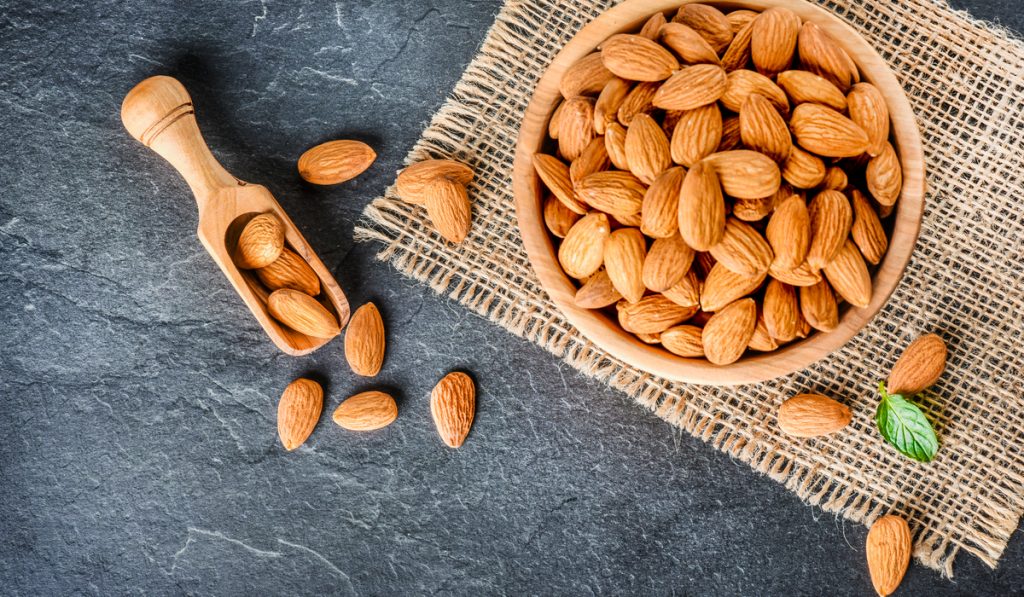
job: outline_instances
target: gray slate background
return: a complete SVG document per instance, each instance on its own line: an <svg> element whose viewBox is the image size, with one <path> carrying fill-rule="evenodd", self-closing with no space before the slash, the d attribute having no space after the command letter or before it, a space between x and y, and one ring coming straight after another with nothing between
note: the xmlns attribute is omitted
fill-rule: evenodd
<svg viewBox="0 0 1024 597"><path fill-rule="evenodd" d="M601 384L583 378L548 354L406 280L373 258L376 246L353 246L352 229L364 205L390 183L402 159L468 63L500 5L499 0L403 2L87 2L0 2L0 314L0 592L13 595L116 594L486 594L867 595L872 592L861 552L866 530L804 505L782 487L672 428ZM269 186L335 274L355 306L373 298L385 314L391 345L379 380L356 379L347 371L338 340L309 358L294 359L274 350L193 235L197 216L187 187L167 165L125 134L117 115L121 99L134 83L157 72L179 76L192 93L201 125L215 153L233 174ZM324 417L305 448L286 454L275 439L276 401L284 385L306 373L326 382L328 414L347 395L373 387L392 391L400 403L400 419L380 433L348 434ZM959 558L955 583L914 564L901 594L1010 594L1024 587L1024 548L1018 532L994 572L967 555ZM478 417L466 445L456 452L441 446L429 418L428 393L436 379L453 368L472 371L480 387ZM295 159L312 144L339 137L364 139L381 154L367 174L338 188L304 186L295 173ZM955 0L955 5L1024 32L1017 0Z"/></svg>

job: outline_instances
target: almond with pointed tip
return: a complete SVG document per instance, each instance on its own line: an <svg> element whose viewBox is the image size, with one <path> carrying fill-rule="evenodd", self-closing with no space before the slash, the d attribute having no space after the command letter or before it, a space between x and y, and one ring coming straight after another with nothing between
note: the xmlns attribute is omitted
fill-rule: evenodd
<svg viewBox="0 0 1024 597"><path fill-rule="evenodd" d="M735 34L736 33L752 22L760 13L752 10L742 9L734 10L726 14L726 18Z"/></svg>
<svg viewBox="0 0 1024 597"><path fill-rule="evenodd" d="M678 210L680 190L686 171L680 167L674 167L666 170L657 177L646 191L643 199L641 211L641 230L645 235L655 238L670 238L678 233Z"/></svg>
<svg viewBox="0 0 1024 597"><path fill-rule="evenodd" d="M290 249L284 248L278 258L270 264L262 268L256 270L256 275L265 286L272 291L284 288L288 288L302 292L314 297L320 293L320 279L304 259Z"/></svg>
<svg viewBox="0 0 1024 597"><path fill-rule="evenodd" d="M870 194L881 204L890 206L895 204L899 197L902 187L902 167L895 151L891 144L886 141L881 152L868 163L865 173L865 177Z"/></svg>
<svg viewBox="0 0 1024 597"><path fill-rule="evenodd" d="M594 100L586 97L574 97L564 101L559 121L558 144L558 153L566 160L570 162L578 158L595 137L594 124Z"/></svg>
<svg viewBox="0 0 1024 597"><path fill-rule="evenodd" d="M819 185L824 180L826 173L826 167L822 159L793 144L790 154L783 164L781 174L783 179L797 189L809 189Z"/></svg>
<svg viewBox="0 0 1024 597"><path fill-rule="evenodd" d="M789 270L797 267L806 260L810 244L811 234L810 218L807 207L802 198L796 195L792 195L777 205L765 231L767 239L773 251L774 257L773 265L780 269Z"/></svg>
<svg viewBox="0 0 1024 597"><path fill-rule="evenodd" d="M670 300L680 306L687 307L699 307L702 284L696 273L692 268L673 286L663 292L663 295Z"/></svg>
<svg viewBox="0 0 1024 597"><path fill-rule="evenodd" d="M603 171L586 176L576 186L576 191L579 199L594 208L621 219L640 212L647 187L631 173L618 171Z"/></svg>
<svg viewBox="0 0 1024 597"><path fill-rule="evenodd" d="M819 394L805 393L791 397L778 408L777 421L780 428L783 432L791 436L803 438L817 437L837 432L847 426L852 421L852 413L848 407L828 397Z"/></svg>
<svg viewBox="0 0 1024 597"><path fill-rule="evenodd" d="M822 189L841 191L845 190L849 184L849 179L845 171L840 166L832 166L827 169L826 174L820 185Z"/></svg>
<svg viewBox="0 0 1024 597"><path fill-rule="evenodd" d="M867 150L870 143L866 132L857 124L831 108L814 103L803 103L794 108L789 124L798 144L804 149L820 156L837 158L858 156Z"/></svg>
<svg viewBox="0 0 1024 597"><path fill-rule="evenodd" d="M606 270L601 269L589 277L585 283L578 289L574 297L574 302L577 307L589 309L600 309L614 304L623 298L612 282Z"/></svg>
<svg viewBox="0 0 1024 597"><path fill-rule="evenodd" d="M376 153L368 144L354 140L334 140L312 147L301 155L297 165L300 176L309 183L320 185L334 185L353 179L366 170L376 159Z"/></svg>
<svg viewBox="0 0 1024 597"><path fill-rule="evenodd" d="M947 355L947 348L943 340L936 334L927 334L916 339L906 348L892 369L888 378L887 389L890 394L898 394L909 396L920 393L935 383L945 370Z"/></svg>
<svg viewBox="0 0 1024 597"><path fill-rule="evenodd" d="M788 342L796 338L802 326L802 320L796 288L771 278L767 283L762 304L765 324L771 337L782 343Z"/></svg>
<svg viewBox="0 0 1024 597"><path fill-rule="evenodd" d="M450 179L440 178L428 184L426 194L425 208L435 229L448 241L457 244L462 242L468 234L471 224L471 206L466 186Z"/></svg>
<svg viewBox="0 0 1024 597"><path fill-rule="evenodd" d="M689 270L695 255L694 250L687 245L677 233L671 237L656 239L651 245L643 264L642 276L643 284L647 289L656 292L665 292L674 286L686 275Z"/></svg>
<svg viewBox="0 0 1024 597"><path fill-rule="evenodd" d="M735 301L752 293L759 288L767 276L763 273L750 276L746 276L733 272L721 264L715 264L711 269L704 282L701 292L700 302L702 311L715 312Z"/></svg>
<svg viewBox="0 0 1024 597"><path fill-rule="evenodd" d="M753 26L752 22L748 22L738 29L737 29L734 37L721 59L721 65L728 72L726 73L745 68L750 61L751 57L751 37Z"/></svg>
<svg viewBox="0 0 1024 597"><path fill-rule="evenodd" d="M715 152L722 141L723 125L721 110L713 104L697 108L681 111L672 135L670 146L671 157L674 162L690 168L701 159Z"/></svg>
<svg viewBox="0 0 1024 597"><path fill-rule="evenodd" d="M770 246L755 228L735 218L728 218L726 224L723 236L719 243L711 247L709 251L716 261L731 270L743 276L751 276L767 272L773 259L773 253Z"/></svg>
<svg viewBox="0 0 1024 597"><path fill-rule="evenodd" d="M718 177L713 167L703 160L692 167L687 173L683 181L680 192L678 219L679 231L686 244L698 251L705 251L721 241L725 228L725 203Z"/></svg>
<svg viewBox="0 0 1024 597"><path fill-rule="evenodd" d="M465 186L470 184L474 177L473 170L465 164L449 159L428 159L409 165L399 173L395 182L395 190L400 199L410 204L422 204L426 202L427 191L430 183L439 178L448 179Z"/></svg>
<svg viewBox="0 0 1024 597"><path fill-rule="evenodd" d="M686 67L674 74L660 86L654 95L652 101L653 107L669 110L690 110L714 103L722 97L727 85L727 79L725 71L719 65L705 64L699 64Z"/></svg>
<svg viewBox="0 0 1024 597"><path fill-rule="evenodd" d="M248 269L255 269L268 266L278 258L284 249L284 227L279 218L273 213L268 212L257 215L247 222L239 236L234 253L233 260L239 268Z"/></svg>
<svg viewBox="0 0 1024 597"><path fill-rule="evenodd" d="M619 107L616 117L618 121L622 126L627 127L631 124L632 118L639 114L643 113L648 114L654 111L653 99L655 94L660 87L661 82L640 82L633 87L627 95Z"/></svg>
<svg viewBox="0 0 1024 597"><path fill-rule="evenodd" d="M558 253L558 260L564 271L573 278L582 279L595 273L603 264L604 243L610 234L610 226L607 216L600 212L591 212L574 224L561 243Z"/></svg>
<svg viewBox="0 0 1024 597"><path fill-rule="evenodd" d="M807 21L801 27L798 37L798 53L802 68L827 79L844 93L859 77L856 66L847 53L840 47L836 41L817 24Z"/></svg>
<svg viewBox="0 0 1024 597"><path fill-rule="evenodd" d="M567 99L580 96L594 95L600 93L604 87L614 76L604 65L601 52L594 52L582 58L567 69L563 75L559 86L562 96Z"/></svg>
<svg viewBox="0 0 1024 597"><path fill-rule="evenodd" d="M757 320L757 308L754 299L746 298L731 303L715 313L703 327L702 339L705 355L709 362L718 365L728 365L738 360L745 351L753 335Z"/></svg>
<svg viewBox="0 0 1024 597"><path fill-rule="evenodd" d="M895 592L902 580L909 565L912 548L912 540L908 524L903 518L890 514L879 518L873 523L866 538L866 555L869 571L874 589L880 597L885 597Z"/></svg>
<svg viewBox="0 0 1024 597"><path fill-rule="evenodd" d="M697 312L698 307L685 307L677 304L662 295L654 294L646 296L635 303L621 301L616 304L617 315L620 326L627 331L637 334L647 334L660 333L669 328L687 320Z"/></svg>
<svg viewBox="0 0 1024 597"><path fill-rule="evenodd" d="M769 275L773 278L790 285L800 287L811 286L823 280L818 270L812 270L806 261L795 268L791 269L786 269L778 267L774 262L769 269Z"/></svg>
<svg viewBox="0 0 1024 597"><path fill-rule="evenodd" d="M852 210L846 197L840 192L833 190L824 190L814 197L808 207L811 230L811 242L807 256L807 261L812 270L820 270L833 259L848 237L852 223Z"/></svg>
<svg viewBox="0 0 1024 597"><path fill-rule="evenodd" d="M868 135L870 142L867 152L870 156L878 156L882 151L889 138L890 120L888 108L884 98L878 88L869 83L863 82L852 85L845 100L848 105L850 119L859 125Z"/></svg>
<svg viewBox="0 0 1024 597"><path fill-rule="evenodd" d="M333 421L342 428L354 431L370 431L380 429L389 425L397 419L398 413L397 404L392 396L384 392L371 390L354 395L343 401L335 410L332 416Z"/></svg>
<svg viewBox="0 0 1024 597"><path fill-rule="evenodd" d="M646 254L646 242L642 233L637 228L622 228L611 233L605 242L603 259L606 271L616 290L630 303L636 303L642 298L645 290L643 279L643 271Z"/></svg>
<svg viewBox="0 0 1024 597"><path fill-rule="evenodd" d="M669 142L664 132L658 123L649 114L638 114L632 120L627 132L625 143L626 159L633 174L647 185L651 184L655 178L672 165Z"/></svg>
<svg viewBox="0 0 1024 597"><path fill-rule="evenodd" d="M731 41L733 36L732 27L726 16L715 7L704 4L693 3L682 6L674 17L673 22L685 24L702 36L717 53L723 51Z"/></svg>
<svg viewBox="0 0 1024 597"><path fill-rule="evenodd" d="M283 447L289 451L295 450L306 441L314 429L319 419L323 404L323 389L316 381L304 378L299 378L290 383L283 392L279 401L277 417L278 434Z"/></svg>
<svg viewBox="0 0 1024 597"><path fill-rule="evenodd" d="M867 307L870 303L872 295L872 281L863 258L853 241L847 240L837 254L824 268L824 273L832 287L839 295L853 306L861 308Z"/></svg>
<svg viewBox="0 0 1024 597"><path fill-rule="evenodd" d="M666 24L667 20L664 14L660 12L655 12L645 23L638 34L652 40L657 40L662 26Z"/></svg>
<svg viewBox="0 0 1024 597"><path fill-rule="evenodd" d="M572 161L569 171L571 184L576 184L585 177L596 172L607 170L610 164L610 161L603 138L595 137L587 146L576 159Z"/></svg>
<svg viewBox="0 0 1024 597"><path fill-rule="evenodd" d="M538 153L533 156L532 163L537 174L548 189L568 210L581 215L587 213L587 206L579 201L574 190L569 167L564 162L553 156Z"/></svg>
<svg viewBox="0 0 1024 597"><path fill-rule="evenodd" d="M638 35L615 34L603 43L601 54L604 66L617 76L628 80L653 82L665 80L675 71L679 69L679 62L666 48L654 41Z"/></svg>
<svg viewBox="0 0 1024 597"><path fill-rule="evenodd" d="M672 353L682 357L695 358L704 357L704 351L702 337L702 328L694 325L678 325L670 328L661 333L659 340L664 347Z"/></svg>
<svg viewBox="0 0 1024 597"><path fill-rule="evenodd" d="M759 352L770 352L779 348L779 343L769 335L763 316L763 311L759 311L757 320L754 332L748 345L748 348Z"/></svg>
<svg viewBox="0 0 1024 597"><path fill-rule="evenodd" d="M452 448L459 448L464 442L469 433L475 415L476 399L476 389L473 380L463 372L452 372L441 379L431 392L430 408L437 432L446 445Z"/></svg>
<svg viewBox="0 0 1024 597"><path fill-rule="evenodd" d="M751 57L758 72L771 77L788 68L792 63L801 24L800 17L785 7L773 7L764 11L753 20L751 36Z"/></svg>
<svg viewBox="0 0 1024 597"><path fill-rule="evenodd" d="M608 124L616 120L618 112L628 95L632 87L628 81L617 77L614 77L608 81L595 102L594 109L594 130L599 135L604 135Z"/></svg>
<svg viewBox="0 0 1024 597"><path fill-rule="evenodd" d="M854 188L850 192L853 208L854 218L851 230L851 236L863 256L869 263L877 265L881 260L888 248L888 240L884 229L878 216L871 202L858 189Z"/></svg>
<svg viewBox="0 0 1024 597"><path fill-rule="evenodd" d="M345 353L346 359L352 371L358 375L372 377L379 373L384 359L386 342L384 324L379 311L374 303L368 302L360 307L354 312L346 330L345 339Z"/></svg>
<svg viewBox="0 0 1024 597"><path fill-rule="evenodd" d="M672 50L688 64L697 64L701 63L714 64L719 64L718 55L702 36L685 24L670 21L660 28L658 37L663 44Z"/></svg>
<svg viewBox="0 0 1024 597"><path fill-rule="evenodd" d="M778 191L781 184L781 175L778 165L769 157L756 151L743 149L719 152L713 154L702 160L713 167L725 192L734 198L759 198L772 195Z"/></svg>
<svg viewBox="0 0 1024 597"><path fill-rule="evenodd" d="M838 306L831 288L827 281L822 280L816 284L799 288L799 301L801 313L809 325L815 329L824 332L833 331L838 325Z"/></svg>
<svg viewBox="0 0 1024 597"><path fill-rule="evenodd" d="M841 112L847 110L847 99L839 88L826 79L808 71L798 70L789 70L778 74L777 83L786 93L793 105L798 105L804 103L817 103Z"/></svg>
<svg viewBox="0 0 1024 597"><path fill-rule="evenodd" d="M546 198L544 203L543 214L545 224L549 231L555 236L559 238L564 238L573 224L583 216L570 210L551 193Z"/></svg>
<svg viewBox="0 0 1024 597"><path fill-rule="evenodd" d="M610 160L614 167L620 170L628 170L629 166L626 159L625 146L626 130L619 122L612 122L607 124L604 138L606 149Z"/></svg>
<svg viewBox="0 0 1024 597"><path fill-rule="evenodd" d="M765 97L781 113L789 113L789 102L784 92L769 78L754 71L743 69L728 72L725 90L720 97L722 105L734 112L740 112L743 104L751 94L759 94Z"/></svg>
<svg viewBox="0 0 1024 597"><path fill-rule="evenodd" d="M267 308L272 317L293 330L311 337L329 339L341 333L337 320L333 314L319 302L304 292L287 288L282 288L271 293L267 300Z"/></svg>
<svg viewBox="0 0 1024 597"><path fill-rule="evenodd" d="M747 98L740 110L740 130L742 143L750 149L763 153L777 162L784 162L788 157L792 147L791 135L784 119L764 96L757 94L751 94Z"/></svg>

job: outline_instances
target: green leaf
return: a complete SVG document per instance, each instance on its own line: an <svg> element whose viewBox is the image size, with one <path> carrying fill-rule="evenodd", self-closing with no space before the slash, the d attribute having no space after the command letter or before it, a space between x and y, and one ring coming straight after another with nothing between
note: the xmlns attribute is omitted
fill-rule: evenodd
<svg viewBox="0 0 1024 597"><path fill-rule="evenodd" d="M884 382L880 382L879 389L882 398L876 412L876 424L883 438L900 452L910 458L923 462L930 462L934 457L938 448L938 440L930 423L919 407L899 394L888 395Z"/></svg>

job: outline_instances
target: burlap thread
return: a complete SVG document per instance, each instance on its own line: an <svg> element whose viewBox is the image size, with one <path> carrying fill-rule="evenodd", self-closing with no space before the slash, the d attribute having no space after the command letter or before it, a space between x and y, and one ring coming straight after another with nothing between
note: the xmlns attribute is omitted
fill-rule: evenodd
<svg viewBox="0 0 1024 597"><path fill-rule="evenodd" d="M422 209L394 199L393 189L367 207L356 237L383 243L379 258L513 333L538 344L584 373L631 395L658 416L781 483L806 502L868 525L879 515L895 511L910 520L917 559L951 577L955 556L964 549L994 568L1024 510L1024 356L1017 345L1024 329L1024 118L1024 45L1003 31L950 9L942 0L816 0L860 31L894 69L917 113L925 143L929 191L921 235L912 262L892 299L870 325L837 354L799 373L767 383L731 388L699 387L670 382L633 369L596 348L565 321L536 280L519 238L511 189L512 162L519 124L535 85L556 53L582 27L614 3L607 0L508 0L458 85L408 156L409 163L430 157L452 157L473 166L478 176L470 188L474 209L473 229L463 245L449 245L432 230ZM951 351L947 374L921 400L942 441L937 459L931 464L912 463L884 444L874 427L875 385L893 363L899 350L918 334L935 331L945 338ZM842 398L856 415L844 433L818 440L795 440L780 433L774 419L782 398L806 390Z"/></svg>

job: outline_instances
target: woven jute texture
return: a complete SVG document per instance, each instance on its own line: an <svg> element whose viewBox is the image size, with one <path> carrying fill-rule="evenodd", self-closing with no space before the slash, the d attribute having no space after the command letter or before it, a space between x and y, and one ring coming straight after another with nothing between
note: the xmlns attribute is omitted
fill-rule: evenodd
<svg viewBox="0 0 1024 597"><path fill-rule="evenodd" d="M380 259L519 336L539 344L580 371L625 392L661 418L778 481L810 504L868 525L879 515L893 511L909 519L915 542L915 557L950 576L956 555L962 549L995 566L1024 509L1024 354L1019 347L1024 326L1024 83L1024 45L1002 32L952 10L941 0L819 0L822 5L859 30L896 71L917 114L925 142L929 191L920 240L904 279L883 311L843 349L804 371L770 382L733 388L701 387L670 382L631 368L591 344L566 322L537 282L519 238L511 189L512 161L519 124L537 81L561 47L583 26L615 2L604 0L510 0L502 9L476 57L407 160L449 156L473 166L478 176L470 188L474 211L472 232L462 245L449 245L430 228L424 209L397 201L391 191L368 206L357 237L382 243ZM888 448L875 429L876 386L909 340L924 332L937 332L949 343L949 367L937 385L918 399L937 428L941 445L935 462L920 465ZM856 414L850 428L822 440L796 440L779 433L774 414L783 398L807 390L842 398Z"/></svg>

